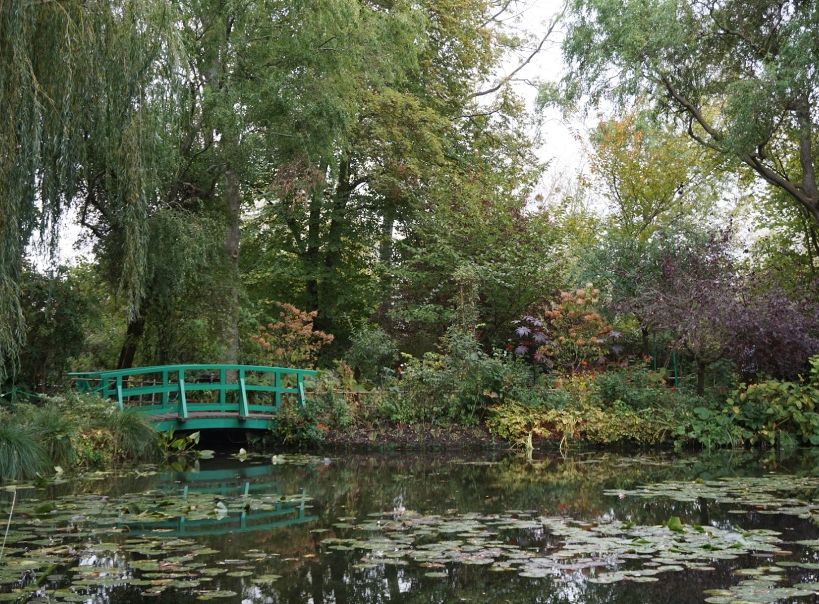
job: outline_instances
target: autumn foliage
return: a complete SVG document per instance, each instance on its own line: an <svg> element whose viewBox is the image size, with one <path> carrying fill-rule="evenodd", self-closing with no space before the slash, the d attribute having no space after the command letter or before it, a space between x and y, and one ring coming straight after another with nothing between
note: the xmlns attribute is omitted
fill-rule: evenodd
<svg viewBox="0 0 819 604"><path fill-rule="evenodd" d="M291 304L285 303L277 303L281 309L278 322L260 326L258 334L254 335L253 339L262 349L266 362L272 366L278 366L304 368L314 366L319 352L323 346L333 341L334 336L314 329L314 320L318 311L309 312L301 310Z"/></svg>
<svg viewBox="0 0 819 604"><path fill-rule="evenodd" d="M528 315L517 322L516 335L523 338L515 349L516 354L524 355L533 350L534 360L568 373L574 373L585 368L593 368L605 362L612 352L611 340L619 336L597 311L596 306L599 302L599 290L588 287L571 292L561 292L558 300L551 302L547 308L538 313L539 317Z"/></svg>

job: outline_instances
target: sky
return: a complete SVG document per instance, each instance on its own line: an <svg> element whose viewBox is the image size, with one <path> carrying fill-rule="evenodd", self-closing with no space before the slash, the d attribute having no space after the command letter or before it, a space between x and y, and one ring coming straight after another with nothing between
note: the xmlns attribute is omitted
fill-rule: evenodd
<svg viewBox="0 0 819 604"><path fill-rule="evenodd" d="M538 191L547 198L576 183L578 174L587 172L583 146L586 134L597 119L593 114L585 119L579 116L564 116L561 110L554 108L545 108L537 132L542 142L538 150L540 160L548 163L548 169ZM559 22L539 54L516 77L515 86L518 92L527 102L529 108L533 113L536 108L537 87L533 85L539 82L558 82L564 74L565 67L560 46L564 36L564 27ZM518 27L528 31L539 40L546 31L553 19L564 9L565 0L525 0L516 16L519 21ZM509 74L518 64L511 60L505 69Z"/></svg>

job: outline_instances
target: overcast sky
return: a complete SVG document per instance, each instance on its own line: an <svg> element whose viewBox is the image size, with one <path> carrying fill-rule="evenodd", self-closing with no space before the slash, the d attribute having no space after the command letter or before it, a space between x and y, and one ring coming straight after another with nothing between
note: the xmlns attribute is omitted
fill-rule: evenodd
<svg viewBox="0 0 819 604"><path fill-rule="evenodd" d="M585 170L582 143L576 139L578 135L585 139L588 126L596 120L592 117L584 121L577 117L565 118L558 109L545 109L539 131L542 144L539 150L539 158L549 162L549 168L541 187L541 192L548 195L557 182L563 187L570 186L576 181L577 174ZM534 113L537 90L533 84L546 81L556 82L565 74L560 45L563 39L564 30L562 24L558 23L548 41L540 52L525 69L516 75L518 91L528 102L530 108ZM563 10L564 0L528 0L518 13L519 27L524 28L540 39L556 16ZM509 71L516 66L511 64Z"/></svg>

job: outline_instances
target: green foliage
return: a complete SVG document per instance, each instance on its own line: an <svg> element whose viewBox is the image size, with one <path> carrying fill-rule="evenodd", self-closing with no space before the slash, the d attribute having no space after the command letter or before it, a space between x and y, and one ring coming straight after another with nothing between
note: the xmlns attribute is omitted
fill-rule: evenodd
<svg viewBox="0 0 819 604"><path fill-rule="evenodd" d="M114 408L104 419L102 425L109 430L113 441L113 456L115 461L148 462L158 460L161 453L159 433L155 429L146 416L135 410Z"/></svg>
<svg viewBox="0 0 819 604"><path fill-rule="evenodd" d="M507 392L522 379L531 379L527 369L522 369L514 362L509 362L504 353L491 356L484 352L473 336L451 328L441 342L441 352L426 353L422 359L409 357L403 367L400 383L401 393L396 401L395 413L391 419L396 422L446 424L452 422L470 426L477 425L485 418L488 407L506 396Z"/></svg>
<svg viewBox="0 0 819 604"><path fill-rule="evenodd" d="M5 373L7 361L14 358L24 338L18 283L22 253L35 227L39 227L44 241L52 244L61 213L70 203L92 191L97 198L105 197L108 212L120 215L125 252L120 281L128 304L133 307L142 285L145 241L141 220L153 199L161 176L156 167L172 144L158 152L163 142L173 137L175 105L167 102L178 82L168 76L179 66L175 19L164 3L127 0L116 4L101 0L36 3L13 0L0 13L0 102L7 111L0 132L0 193L5 201L0 225L0 375Z"/></svg>
<svg viewBox="0 0 819 604"><path fill-rule="evenodd" d="M187 451L199 444L200 437L200 432L194 432L177 438L172 427L168 431L160 435L161 447L171 453L179 453Z"/></svg>
<svg viewBox="0 0 819 604"><path fill-rule="evenodd" d="M551 294L559 261L543 252L550 249L557 233L546 214L527 212L524 192L532 190L522 182L520 190L505 190L512 182L498 183L498 190L477 189L478 185L505 179L503 175L494 174L483 180L466 184L458 182L456 175L447 175L445 183L450 189L434 192L441 197L429 214L420 216L409 236L395 245L400 261L388 269L395 277L393 298L385 312L391 323L390 331L399 338L402 348L418 356L429 350L447 328L454 325L462 331L473 330L487 348L504 346L509 338L509 323L522 315L534 304ZM458 199L451 199L451 190L459 190Z"/></svg>
<svg viewBox="0 0 819 604"><path fill-rule="evenodd" d="M398 348L393 339L379 326L368 324L354 330L351 339L351 346L345 357L346 361L358 372L363 379L376 384L382 383L386 375L392 377L395 373L394 368L398 358Z"/></svg>
<svg viewBox="0 0 819 604"><path fill-rule="evenodd" d="M594 380L597 394L603 406L612 405L618 400L636 411L652 408L666 408L674 406L677 402L678 393L668 386L668 374L665 370L653 371L640 364L624 366L597 374Z"/></svg>
<svg viewBox="0 0 819 604"><path fill-rule="evenodd" d="M741 426L736 423L734 415L722 406L706 401L699 397L692 396L689 404L679 409L673 434L675 441L675 446L680 447L690 442L694 442L708 449L727 446L735 447L741 444L747 436L747 431Z"/></svg>
<svg viewBox="0 0 819 604"><path fill-rule="evenodd" d="M20 355L20 370L14 380L38 392L44 392L59 382L71 359L80 353L85 343L86 325L90 319L91 311L88 299L67 272L61 269L51 276L40 274L28 266L21 276L20 293L26 328L26 344Z"/></svg>
<svg viewBox="0 0 819 604"><path fill-rule="evenodd" d="M719 411L719 406L705 407L705 402L693 393L668 386L666 372L652 371L640 365L628 367L615 367L603 372L590 372L552 377L535 383L531 397L534 401L526 404L510 396L502 403L492 407L487 424L493 433L515 442L524 442L528 435L565 444L574 441L597 443L629 442L657 444L674 439L681 444L692 440L706 447L732 445L742 441L743 430L733 423L733 418Z"/></svg>
<svg viewBox="0 0 819 604"><path fill-rule="evenodd" d="M275 423L271 431L273 437L275 441L285 445L295 446L301 449L313 446L323 441L329 429L319 418L322 411L320 402L314 399L308 399L303 407L289 400L283 401L276 416Z"/></svg>
<svg viewBox="0 0 819 604"><path fill-rule="evenodd" d="M83 394L70 390L46 398L43 410L36 409L22 410L26 418L32 418L46 426L52 425L55 433L69 436L70 445L61 444L74 452L75 458L74 467L109 467L114 463L130 462L135 463L157 461L161 454L159 434L145 416L132 410L120 411L115 402L89 394ZM50 418L48 422L37 417Z"/></svg>
<svg viewBox="0 0 819 604"><path fill-rule="evenodd" d="M752 444L773 445L786 444L790 441L806 445L819 445L819 411L816 407L819 400L819 357L812 357L809 378L804 382L791 382L768 379L755 384L742 385L727 399L725 412L734 416L734 421L748 431L748 439Z"/></svg>
<svg viewBox="0 0 819 604"><path fill-rule="evenodd" d="M710 150L693 141L686 135L674 132L664 124L656 125L638 111L626 114L623 118L601 123L593 132L591 138L593 152L590 157L592 173L599 177L609 211L606 239L623 238L636 242L646 242L657 229L675 225L681 222L703 220L716 211L716 190L718 183L717 159Z"/></svg>
<svg viewBox="0 0 819 604"><path fill-rule="evenodd" d="M501 438L515 442L523 442L530 434L537 438L560 442L561 446L576 441L581 441L601 444L627 441L650 444L662 442L668 431L668 415L661 410L652 410L648 413L638 413L618 400L610 409L604 409L589 402L580 400L565 408L551 408L547 406L528 406L513 400L493 408L487 424L492 432Z"/></svg>
<svg viewBox="0 0 819 604"><path fill-rule="evenodd" d="M370 423L375 419L375 408L377 404L377 400L386 394L382 391L369 392L359 383L355 379L353 370L343 361L336 361L334 370L321 371L315 387L308 397L317 410L320 417L327 427L346 432L358 426ZM367 400L370 404L364 404L361 400Z"/></svg>
<svg viewBox="0 0 819 604"><path fill-rule="evenodd" d="M49 401L45 405L36 407L30 406L25 414L29 426L38 432L41 443L52 464L67 468L73 466L77 459L77 454L73 440L78 428L77 420L73 415L67 414L57 405Z"/></svg>
<svg viewBox="0 0 819 604"><path fill-rule="evenodd" d="M34 477L38 473L45 472L50 469L51 463L46 449L41 443L41 432L36 426L29 424L20 424L7 417L2 417L0 424L0 477L4 480L29 479Z"/></svg>
<svg viewBox="0 0 819 604"><path fill-rule="evenodd" d="M563 88L568 106L589 94L595 101L605 96L626 106L636 99L647 99L658 114L675 120L680 131L688 133L697 142L725 156L742 162L762 179L786 193L793 204L803 207L819 221L819 197L815 172L816 152L811 134L817 127L815 88L811 74L816 70L819 47L813 34L819 17L813 4L788 0L781 2L762 0L692 3L651 0L636 3L625 0L575 0L569 4L568 31L562 48L568 63Z"/></svg>

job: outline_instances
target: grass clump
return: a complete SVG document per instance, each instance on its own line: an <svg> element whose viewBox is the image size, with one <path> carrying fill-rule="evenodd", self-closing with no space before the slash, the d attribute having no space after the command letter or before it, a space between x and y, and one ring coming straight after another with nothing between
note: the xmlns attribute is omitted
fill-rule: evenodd
<svg viewBox="0 0 819 604"><path fill-rule="evenodd" d="M134 410L114 408L103 420L102 425L109 431L112 438L114 459L119 461L144 462L157 461L161 455L161 441L160 436L147 417Z"/></svg>
<svg viewBox="0 0 819 604"><path fill-rule="evenodd" d="M23 425L12 421L1 421L0 426L0 476L4 479L28 479L47 470L51 464L48 452L41 442L41 432L34 424Z"/></svg>
<svg viewBox="0 0 819 604"><path fill-rule="evenodd" d="M121 411L114 402L94 395L66 392L59 395L45 398L38 404L18 404L13 409L0 411L0 481L27 479L50 473L56 465L67 471L80 468L108 468L119 463L140 463L158 461L162 451L160 435L147 418L132 410Z"/></svg>

